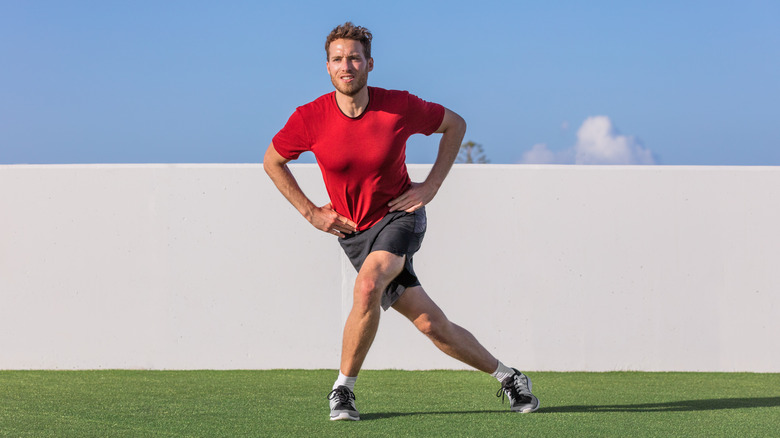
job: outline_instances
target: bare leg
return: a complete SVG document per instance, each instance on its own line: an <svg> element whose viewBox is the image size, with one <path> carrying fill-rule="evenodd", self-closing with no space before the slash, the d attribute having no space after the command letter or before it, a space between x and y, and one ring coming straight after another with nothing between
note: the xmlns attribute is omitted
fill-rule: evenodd
<svg viewBox="0 0 780 438"><path fill-rule="evenodd" d="M498 365L498 360L482 346L472 334L465 329L451 322L442 311L427 294L421 286L407 289L393 306L393 308L408 318L423 333L432 340L439 349L450 356L486 373L493 373Z"/></svg>
<svg viewBox="0 0 780 438"><path fill-rule="evenodd" d="M381 311L381 297L383 292L394 278L403 270L404 258L385 251L377 251L369 254L365 260L358 274L353 293L353 305L344 327L340 371L347 376L357 376L365 359L377 332Z"/></svg>

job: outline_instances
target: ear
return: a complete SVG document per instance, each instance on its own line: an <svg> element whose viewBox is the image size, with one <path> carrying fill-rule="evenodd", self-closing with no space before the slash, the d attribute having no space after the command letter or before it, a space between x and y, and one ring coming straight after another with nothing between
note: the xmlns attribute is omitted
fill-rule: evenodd
<svg viewBox="0 0 780 438"><path fill-rule="evenodd" d="M370 72L372 71L374 66L374 62L373 58L369 58L368 61L368 72Z"/></svg>

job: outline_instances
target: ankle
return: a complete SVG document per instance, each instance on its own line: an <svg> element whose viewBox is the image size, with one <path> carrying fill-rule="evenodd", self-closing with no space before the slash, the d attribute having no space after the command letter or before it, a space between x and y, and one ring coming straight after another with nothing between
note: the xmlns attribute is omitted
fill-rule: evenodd
<svg viewBox="0 0 780 438"><path fill-rule="evenodd" d="M345 386L354 392L354 388L357 380L357 376L351 377L345 375L340 371L338 377L333 386L333 390L340 386Z"/></svg>
<svg viewBox="0 0 780 438"><path fill-rule="evenodd" d="M514 369L510 368L506 366L499 360L497 368L491 375L495 378L500 382L502 382L509 377L515 373Z"/></svg>

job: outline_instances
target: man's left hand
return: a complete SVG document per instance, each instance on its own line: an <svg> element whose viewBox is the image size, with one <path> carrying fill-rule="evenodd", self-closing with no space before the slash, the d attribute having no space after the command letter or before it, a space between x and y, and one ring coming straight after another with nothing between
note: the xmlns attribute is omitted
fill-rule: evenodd
<svg viewBox="0 0 780 438"><path fill-rule="evenodd" d="M413 182L410 188L400 196L391 201L388 205L391 211L405 211L410 213L422 207L427 204L433 199L437 192L436 189L424 183L415 183Z"/></svg>

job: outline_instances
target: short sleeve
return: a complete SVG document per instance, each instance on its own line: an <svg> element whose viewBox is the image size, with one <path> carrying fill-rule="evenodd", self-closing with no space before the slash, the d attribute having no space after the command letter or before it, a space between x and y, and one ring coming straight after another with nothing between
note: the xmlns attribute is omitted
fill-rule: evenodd
<svg viewBox="0 0 780 438"><path fill-rule="evenodd" d="M412 94L408 94L407 118L408 122L414 133L420 133L427 136L433 133L440 127L444 117L445 109L442 105L435 103L426 101Z"/></svg>
<svg viewBox="0 0 780 438"><path fill-rule="evenodd" d="M303 118L297 109L290 117L284 127L274 136L272 141L275 149L284 158L290 160L294 160L298 158L300 154L311 149L311 142L308 137L306 127Z"/></svg>

